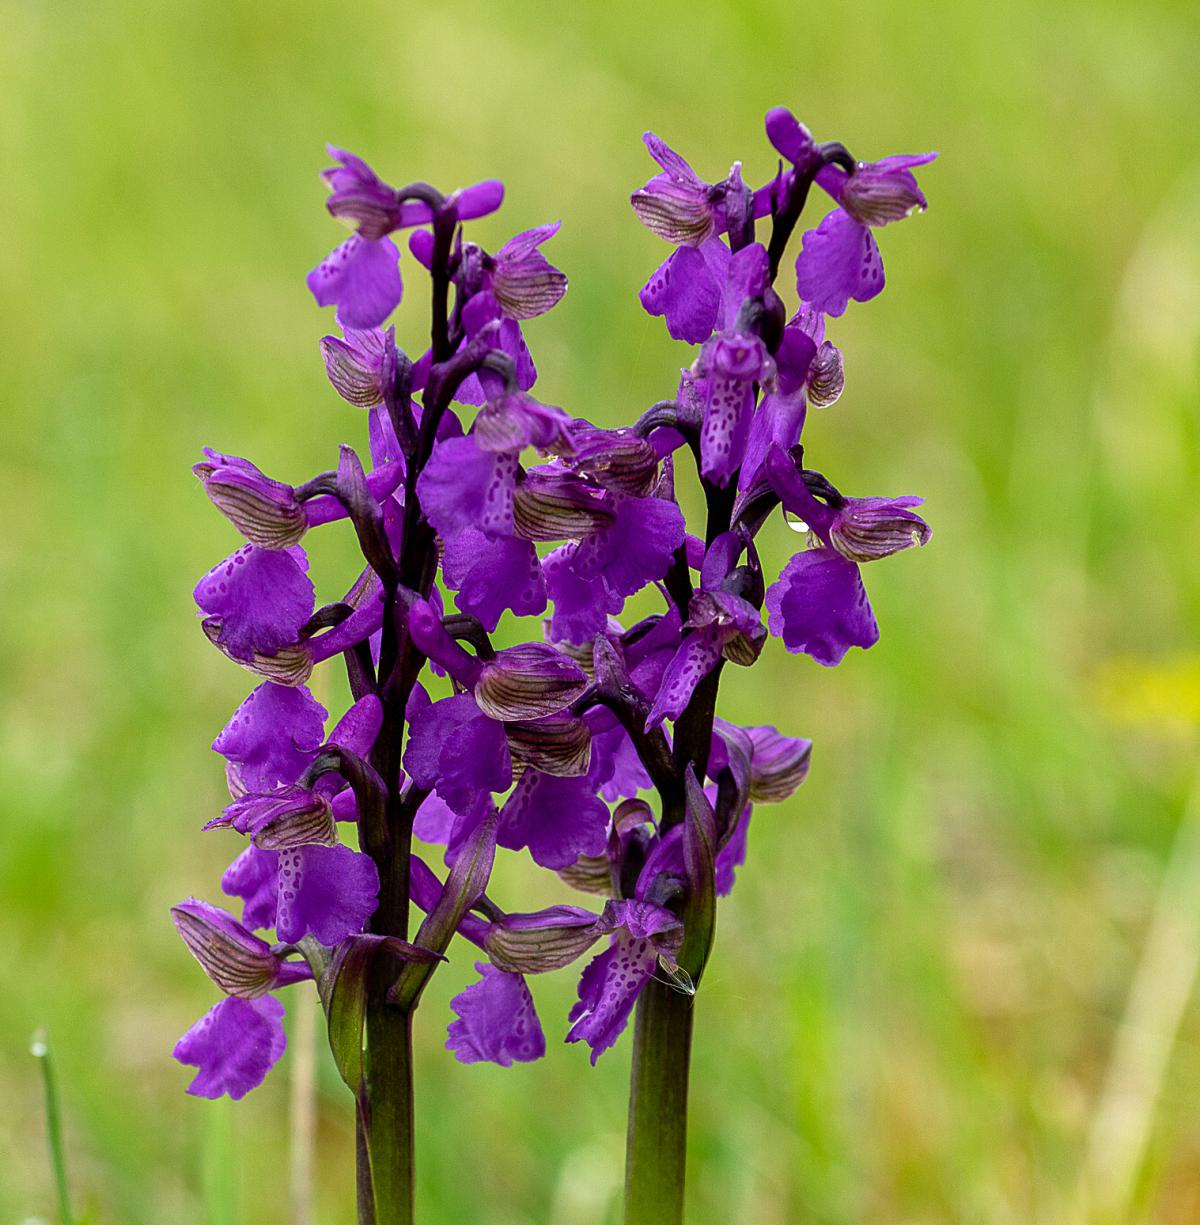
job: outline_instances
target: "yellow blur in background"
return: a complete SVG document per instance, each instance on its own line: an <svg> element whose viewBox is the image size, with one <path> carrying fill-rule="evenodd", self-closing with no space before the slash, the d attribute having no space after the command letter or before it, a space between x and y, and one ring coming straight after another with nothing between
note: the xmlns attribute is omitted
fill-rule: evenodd
<svg viewBox="0 0 1200 1225"><path fill-rule="evenodd" d="M54 1216L31 1033L47 1025L58 1057L73 1193L86 1221L138 1225L300 1222L289 1196L289 1080L307 1043L319 1049L313 1223L352 1222L352 1105L312 1030L312 996L290 993L292 1049L262 1088L237 1105L192 1100L169 1048L216 995L171 930L167 907L192 892L214 899L234 841L198 828L224 801L221 763L207 745L252 683L199 633L190 588L237 540L188 471L205 444L250 457L274 477L298 481L333 465L340 440L365 446L365 421L327 388L316 342L333 321L313 305L302 278L344 233L323 213L323 141L360 152L390 181L506 179L507 204L472 233L489 248L529 225L563 219L548 256L572 278L564 303L527 328L543 399L614 426L671 392L689 355L635 299L667 248L637 224L626 198L653 170L638 138L650 126L714 180L739 158L754 183L774 168L761 117L779 103L863 159L936 147L942 156L920 174L930 212L880 233L889 288L829 326L847 361L847 394L806 429L807 458L850 494L924 494L932 544L866 571L883 639L829 671L772 643L758 668L726 671L724 713L816 739L811 778L788 804L755 812L748 863L720 914L716 954L700 992L694 1065L689 1220L701 1225L1188 1224L1200 1219L1200 801L1195 798L1200 691L1197 355L1200 336L1200 10L1186 2L832 3L379 3L0 0L0 158L6 171L0 249L0 643L0 1221ZM450 997L471 977L471 951L457 947L418 1013L419 1206L426 1224L605 1225L618 1217L629 1041L589 1068L585 1050L560 1045L576 982L569 970L533 983L550 1053L532 1067L462 1067L442 1047ZM495 892L510 908L569 898L526 861L507 856ZM349 538L317 554L317 585L335 599L354 567ZM425 315L414 261L397 338L420 353ZM776 519L763 558L776 572L797 542Z"/></svg>

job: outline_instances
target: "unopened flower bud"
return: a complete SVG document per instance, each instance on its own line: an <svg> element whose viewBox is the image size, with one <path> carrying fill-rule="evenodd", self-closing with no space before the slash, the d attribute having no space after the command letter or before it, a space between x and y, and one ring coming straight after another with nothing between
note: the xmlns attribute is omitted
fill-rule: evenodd
<svg viewBox="0 0 1200 1225"><path fill-rule="evenodd" d="M574 777L584 775L590 766L591 740L589 728L584 720L564 710L537 720L505 722L505 732L509 749L516 769L532 768L556 777Z"/></svg>
<svg viewBox="0 0 1200 1225"><path fill-rule="evenodd" d="M604 918L579 907L560 905L532 914L510 914L489 926L485 944L486 953L497 968L512 973L543 973L564 967L586 952L604 932L612 929Z"/></svg>
<svg viewBox="0 0 1200 1225"><path fill-rule="evenodd" d="M205 448L205 460L193 466L193 473L200 478L211 501L251 543L265 549L278 550L297 544L306 532L307 524L304 509L297 499L293 487L267 477L249 461Z"/></svg>
<svg viewBox="0 0 1200 1225"><path fill-rule="evenodd" d="M536 720L560 711L583 693L589 683L586 675L575 663L547 643L527 643L502 650L492 659L484 663L474 690L476 700L481 709L492 718L503 721Z"/></svg>
<svg viewBox="0 0 1200 1225"><path fill-rule="evenodd" d="M261 850L281 850L311 844L332 845L337 842L336 825L329 800L323 794L295 785L285 785L268 792L250 792L233 801L220 816L207 824L205 829L228 826L250 837Z"/></svg>
<svg viewBox="0 0 1200 1225"><path fill-rule="evenodd" d="M172 918L183 940L210 979L227 994L245 999L258 998L277 986L312 977L306 966L285 962L274 954L267 943L251 933L228 912L192 897L172 908Z"/></svg>
<svg viewBox="0 0 1200 1225"><path fill-rule="evenodd" d="M807 375L807 392L809 403L818 408L831 406L841 397L845 382L843 353L829 341L824 341L818 348L810 363Z"/></svg>
<svg viewBox="0 0 1200 1225"><path fill-rule="evenodd" d="M516 534L526 540L543 542L579 539L610 526L615 518L611 500L604 491L567 472L538 471L534 470L516 489L514 503L514 523Z"/></svg>
<svg viewBox="0 0 1200 1225"><path fill-rule="evenodd" d="M923 498L906 496L898 498L849 498L836 514L829 529L830 543L842 556L859 563L875 560L914 546L924 546L933 534L927 523L909 508L922 504Z"/></svg>

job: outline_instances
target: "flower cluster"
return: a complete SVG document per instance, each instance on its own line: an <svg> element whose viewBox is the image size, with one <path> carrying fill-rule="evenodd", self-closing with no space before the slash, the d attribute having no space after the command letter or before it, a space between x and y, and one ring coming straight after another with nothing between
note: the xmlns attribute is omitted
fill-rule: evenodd
<svg viewBox="0 0 1200 1225"><path fill-rule="evenodd" d="M462 1062L535 1060L546 1045L527 979L566 966L600 945L583 970L566 1040L588 1043L593 1061L615 1042L652 978L694 992L712 944L717 898L731 891L755 804L786 800L807 775L811 743L768 726L736 727L715 714L723 666L753 666L770 634L827 667L879 638L860 567L930 538L915 498L847 497L807 464L800 439L808 409L833 406L843 390L843 355L826 335L826 321L883 289L883 267L873 231L926 205L912 171L934 155L856 162L839 143L818 144L786 109L765 119L780 168L756 191L743 181L740 163L712 184L653 134L644 141L660 171L630 197L636 217L673 249L640 291L640 304L693 350L674 393L622 428L602 428L533 396L537 373L523 329L562 299L568 281L543 252L558 224L527 229L491 252L467 238L462 225L498 210L504 188L489 180L446 195L423 183L392 188L358 157L333 148L327 209L356 228L307 278L318 305L335 307L339 333L320 342L326 373L338 396L367 415L367 459L343 445L334 468L295 486L267 476L249 460L208 450L193 471L245 543L201 579L194 592L206 637L259 681L212 744L224 759L230 804L204 828L230 829L245 842L220 882L242 916L190 898L172 911L183 940L225 997L179 1040L175 1057L198 1068L191 1093L239 1097L259 1083L285 1048L278 989L315 978L342 1073L360 1089L362 1032L380 990L391 1008L411 1011L455 933L479 949L478 979L454 1000L447 1045ZM521 853L596 901L594 910L565 903L532 913L505 909L486 890L497 847ZM336 522L355 531L363 571L340 598L318 605L303 543L308 532ZM430 347L410 360L387 321L402 299L400 231L408 231L408 254L432 278ZM776 511L803 521L808 544L768 583L754 538ZM801 241L791 318L775 286L786 247L814 182L835 206ZM334 725L307 685L315 666L342 659L354 701ZM674 467L692 457L704 490L708 521L690 533L674 491ZM497 649L490 637L506 615L538 619L535 640ZM649 587L661 609L633 623L622 619L628 599ZM410 902L425 916L409 940Z"/></svg>

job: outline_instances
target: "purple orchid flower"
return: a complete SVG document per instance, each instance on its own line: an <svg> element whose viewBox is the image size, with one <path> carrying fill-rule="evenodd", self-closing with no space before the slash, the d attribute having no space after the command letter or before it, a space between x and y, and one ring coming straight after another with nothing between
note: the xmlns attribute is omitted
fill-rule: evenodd
<svg viewBox="0 0 1200 1225"><path fill-rule="evenodd" d="M844 364L842 354L824 335L824 317L803 305L785 328L774 358L776 369L775 386L764 395L752 418L742 459L738 483L739 489L745 491L763 477L763 465L768 451L774 443L786 450L799 442L809 404L819 408L831 406L840 398L844 385Z"/></svg>
<svg viewBox="0 0 1200 1225"><path fill-rule="evenodd" d="M919 498L881 499L845 499L834 493L835 506L817 501L789 456L775 445L768 454L765 467L769 478L785 509L802 518L822 546L794 555L766 596L770 631L783 639L788 651L806 653L827 667L838 664L851 646L870 648L878 639L879 631L860 576L858 560L871 560L928 541L932 529L910 509L923 501Z"/></svg>
<svg viewBox="0 0 1200 1225"><path fill-rule="evenodd" d="M833 316L842 315L851 299L865 303L882 291L885 279L882 258L872 230L926 208L926 200L911 171L915 167L931 162L938 155L933 152L921 155L888 157L874 163L861 163L849 174L839 166L826 165L817 173L816 180L839 205L815 229L804 233L802 250L796 261L797 289L801 297L816 309Z"/></svg>
<svg viewBox="0 0 1200 1225"><path fill-rule="evenodd" d="M401 302L402 290L398 249L387 235L401 229L431 223L434 209L425 199L407 197L384 183L364 160L330 145L329 154L340 164L321 173L332 192L326 204L332 215L358 225L356 232L308 274L307 284L319 306L337 305L339 321L348 328L365 329L379 326ZM487 180L452 194L446 201L461 222L493 213L503 201L503 184Z"/></svg>
<svg viewBox="0 0 1200 1225"><path fill-rule="evenodd" d="M547 260L539 248L559 231L558 222L529 229L509 240L493 257L474 243L462 244L453 281L461 299L462 345L487 338L492 347L512 359L517 389L527 391L536 383L536 371L519 322L544 314L560 301L567 288L567 277ZM456 390L455 398L459 403L478 406L486 403L500 385L496 376L483 371L469 375ZM434 255L432 234L419 229L410 238L410 249L419 262L428 269Z"/></svg>
<svg viewBox="0 0 1200 1225"><path fill-rule="evenodd" d="M742 665L754 663L766 637L758 608L730 588L738 560L747 543L737 532L727 532L716 538L705 554L701 570L701 588L691 600L681 642L663 672L655 699L646 719L646 730L660 726L664 719L676 719L683 713L697 686L724 657ZM752 566L757 567L757 557L752 556Z"/></svg>

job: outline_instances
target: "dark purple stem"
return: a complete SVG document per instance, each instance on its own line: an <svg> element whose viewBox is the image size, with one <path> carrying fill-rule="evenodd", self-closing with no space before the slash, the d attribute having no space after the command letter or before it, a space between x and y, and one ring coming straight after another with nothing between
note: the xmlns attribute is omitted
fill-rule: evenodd
<svg viewBox="0 0 1200 1225"><path fill-rule="evenodd" d="M404 591L427 597L432 589L437 563L436 537L418 504L417 481L433 449L438 423L458 384L452 380L439 379L434 396L426 395L420 426L407 459L403 540L396 570L383 575L385 603L377 686L383 707L383 723L371 754L371 763L386 787L385 820L378 826L364 826L364 848L374 861L380 876L380 899L369 926L372 932L407 939L409 923L411 839L416 806L413 795L403 796L400 783L407 702L426 659L408 636L402 598ZM357 1113L360 1225L410 1225L415 1220L412 1013L389 1004L387 997L396 977L395 965L379 957L368 985L366 1028L368 1060L363 1104ZM435 197L431 338L434 369L451 359L449 328L450 253L456 218L454 209ZM365 1180L372 1192L365 1203L361 1190Z"/></svg>

